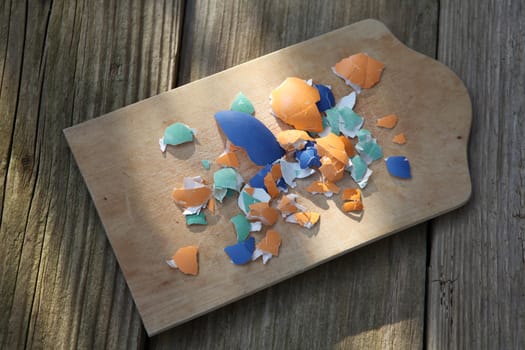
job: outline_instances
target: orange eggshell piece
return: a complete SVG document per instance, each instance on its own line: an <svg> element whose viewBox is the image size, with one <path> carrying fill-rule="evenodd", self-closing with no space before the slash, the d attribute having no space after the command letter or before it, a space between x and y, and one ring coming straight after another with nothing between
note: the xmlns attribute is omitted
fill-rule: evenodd
<svg viewBox="0 0 525 350"><path fill-rule="evenodd" d="M398 119L398 118L396 115L392 114L385 116L377 120L377 126L390 129L394 128L397 123Z"/></svg>
<svg viewBox="0 0 525 350"><path fill-rule="evenodd" d="M360 189L349 188L344 190L342 194L342 198L344 201L342 209L346 212L357 211L361 211L364 207L362 203L362 199L361 195L362 193Z"/></svg>
<svg viewBox="0 0 525 350"><path fill-rule="evenodd" d="M348 188L349 189L345 189L342 194L342 199L345 201L361 201L361 191L360 189Z"/></svg>
<svg viewBox="0 0 525 350"><path fill-rule="evenodd" d="M293 215L295 219L301 226L305 226L306 224L310 223L313 225L317 223L320 217L320 214L315 212L301 212L293 214Z"/></svg>
<svg viewBox="0 0 525 350"><path fill-rule="evenodd" d="M349 138L344 135L340 135L339 138L343 143L344 144L345 152L346 152L348 157L351 158L355 156L357 154L354 145L350 142Z"/></svg>
<svg viewBox="0 0 525 350"><path fill-rule="evenodd" d="M305 131L301 130L285 130L278 133L276 137L279 144L287 151L291 151L295 150L295 144L301 141L311 141L314 139L308 135ZM302 147L298 149L305 148Z"/></svg>
<svg viewBox="0 0 525 350"><path fill-rule="evenodd" d="M215 214L216 208L216 202L214 197L210 197L210 199L208 201L207 207L209 211L213 214Z"/></svg>
<svg viewBox="0 0 525 350"><path fill-rule="evenodd" d="M297 129L306 131L319 132L323 130L321 114L317 108L316 103L321 99L317 89L309 85L303 80L299 78L291 77L285 80L281 85L271 92L271 106L274 114L281 120Z"/></svg>
<svg viewBox="0 0 525 350"><path fill-rule="evenodd" d="M360 211L363 210L363 206L362 202L354 202L351 201L343 203L343 207L342 208L344 212Z"/></svg>
<svg viewBox="0 0 525 350"><path fill-rule="evenodd" d="M193 275L198 275L198 246L187 246L185 247L179 248L173 257L175 263L180 271L186 274Z"/></svg>
<svg viewBox="0 0 525 350"><path fill-rule="evenodd" d="M281 167L280 163L277 163L273 165L271 169L271 173L273 177L274 180L277 181L282 177L282 174Z"/></svg>
<svg viewBox="0 0 525 350"><path fill-rule="evenodd" d="M229 167L238 168L240 165L238 158L235 153L230 152L226 152L222 154L214 161L218 164L222 166Z"/></svg>
<svg viewBox="0 0 525 350"><path fill-rule="evenodd" d="M331 133L324 137L318 138L316 140L318 152L321 156L325 156L336 159L344 164L348 164L348 158L347 154L345 150L345 145L339 137L332 133Z"/></svg>
<svg viewBox="0 0 525 350"><path fill-rule="evenodd" d="M344 174L344 170L345 168L344 164L334 159L327 157L321 157L321 166L319 170L325 179L329 181L336 182L342 179Z"/></svg>
<svg viewBox="0 0 525 350"><path fill-rule="evenodd" d="M264 184L270 197L273 198L277 197L279 194L279 190L276 184L276 180L274 180L274 178L271 172L267 173L264 179Z"/></svg>
<svg viewBox="0 0 525 350"><path fill-rule="evenodd" d="M322 182L320 181L314 181L307 187L307 191L311 193L324 193L326 192L339 193L340 189L333 183L329 181Z"/></svg>
<svg viewBox="0 0 525 350"><path fill-rule="evenodd" d="M277 206L277 207L285 217L289 215L297 212L298 210L297 206L295 205L294 201L290 200L287 196L283 196L279 202Z"/></svg>
<svg viewBox="0 0 525 350"><path fill-rule="evenodd" d="M268 203L264 202L260 202L249 205L250 210L247 216L248 219L253 220L260 220L264 224L270 226L276 223L279 215L278 211L274 208L270 207Z"/></svg>
<svg viewBox="0 0 525 350"><path fill-rule="evenodd" d="M268 230L266 236L257 244L257 248L265 252L271 253L274 256L278 256L279 252L279 248L281 244L281 237L277 231L273 230Z"/></svg>
<svg viewBox="0 0 525 350"><path fill-rule="evenodd" d="M334 66L336 73L352 83L363 88L370 88L380 81L382 72L384 68L384 64L363 53L359 53L343 59Z"/></svg>
<svg viewBox="0 0 525 350"><path fill-rule="evenodd" d="M402 133L397 135L391 140L394 142L394 143L402 145L406 143L406 138L404 134Z"/></svg>
<svg viewBox="0 0 525 350"><path fill-rule="evenodd" d="M212 193L211 189L207 187L200 187L196 188L190 189L179 188L175 188L172 193L172 197L175 203L185 208L197 206L204 204L210 197Z"/></svg>

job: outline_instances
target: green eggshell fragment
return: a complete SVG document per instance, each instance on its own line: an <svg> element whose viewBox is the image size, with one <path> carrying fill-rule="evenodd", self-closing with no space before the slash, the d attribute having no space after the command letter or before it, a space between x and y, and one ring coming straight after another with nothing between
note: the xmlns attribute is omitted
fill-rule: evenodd
<svg viewBox="0 0 525 350"><path fill-rule="evenodd" d="M358 154L351 159L352 163L352 176L356 182L361 180L365 175L367 170L367 165Z"/></svg>
<svg viewBox="0 0 525 350"><path fill-rule="evenodd" d="M208 160L202 160L201 163L204 168L204 169L209 170L211 166L210 161Z"/></svg>
<svg viewBox="0 0 525 350"><path fill-rule="evenodd" d="M202 212L198 213L200 214L187 215L185 216L186 222L186 223L188 226L193 225L207 225L207 221L204 213Z"/></svg>
<svg viewBox="0 0 525 350"><path fill-rule="evenodd" d="M340 115L339 111L335 108L332 108L325 111L326 113L326 118L331 128L331 132L335 134L335 135L339 135L340 134L339 123L340 119Z"/></svg>
<svg viewBox="0 0 525 350"><path fill-rule="evenodd" d="M358 140L361 141L366 141L371 138L371 134L369 130L365 129L360 129L357 133Z"/></svg>
<svg viewBox="0 0 525 350"><path fill-rule="evenodd" d="M344 127L349 130L353 130L357 128L363 122L363 118L361 117L351 109L347 107L341 107L343 108L338 108L340 114L343 121Z"/></svg>
<svg viewBox="0 0 525 350"><path fill-rule="evenodd" d="M253 105L247 97L241 92L239 92L236 96L230 108L230 110L235 111L242 112L253 115L255 111Z"/></svg>
<svg viewBox="0 0 525 350"><path fill-rule="evenodd" d="M249 235L251 227L251 225L244 215L240 214L238 214L230 219L230 220L233 224L237 235L238 242L241 242L245 240Z"/></svg>
<svg viewBox="0 0 525 350"><path fill-rule="evenodd" d="M214 178L214 188L231 189L239 192L239 187L238 176L237 172L232 168L222 168L214 173L213 180Z"/></svg>
<svg viewBox="0 0 525 350"><path fill-rule="evenodd" d="M171 145L179 145L184 143L193 141L194 132L186 125L178 122L169 126L165 129L164 136L164 143Z"/></svg>

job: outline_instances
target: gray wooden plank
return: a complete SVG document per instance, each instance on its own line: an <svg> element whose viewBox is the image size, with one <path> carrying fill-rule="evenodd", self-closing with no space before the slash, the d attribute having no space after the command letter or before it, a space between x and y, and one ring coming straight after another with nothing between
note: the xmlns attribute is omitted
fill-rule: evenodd
<svg viewBox="0 0 525 350"><path fill-rule="evenodd" d="M0 6L0 18L8 20L0 24L0 46L0 134L0 172L3 196L0 229L0 348L136 348L143 346L145 335L140 319L91 201L62 134L63 128L171 88L174 84L183 1L171 0L146 2L111 0L87 1L56 1L3 2Z"/></svg>
<svg viewBox="0 0 525 350"><path fill-rule="evenodd" d="M426 226L422 225L369 246L202 317L153 338L149 345L154 349L190 348L306 348L421 348L423 344L426 250ZM386 23L395 35L412 47L434 57L437 37L437 1L308 1L230 1L226 2L204 1L187 2L183 32L179 85L208 75L280 48L309 38L365 18L375 17Z"/></svg>
<svg viewBox="0 0 525 350"><path fill-rule="evenodd" d="M523 118L525 89L523 77L525 73L525 8L522 1L515 0L494 1L445 1L441 2L438 58L455 70L470 91L473 105L473 123L470 137L469 158L473 189L472 199L464 208L435 220L432 226L432 239L428 286L427 347L431 349L525 349L525 242L525 123Z"/></svg>

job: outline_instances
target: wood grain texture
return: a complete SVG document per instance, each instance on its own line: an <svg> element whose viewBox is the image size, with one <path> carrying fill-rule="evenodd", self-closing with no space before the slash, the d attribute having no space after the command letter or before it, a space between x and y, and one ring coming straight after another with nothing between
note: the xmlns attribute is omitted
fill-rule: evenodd
<svg viewBox="0 0 525 350"><path fill-rule="evenodd" d="M0 173L2 212L0 230L0 348L136 348L142 346L145 338L140 319L80 175L73 161L62 133L63 128L173 87L174 83L182 7L182 1L147 2L107 1L3 1L0 6Z"/></svg>
<svg viewBox="0 0 525 350"><path fill-rule="evenodd" d="M238 344L249 344L261 348L268 344L272 348L298 348L307 344L318 344L317 348L337 347L342 348L421 348L423 340L424 288L424 275L421 270L426 260L426 226L423 225L369 246L216 311L151 339L151 348L165 349L178 347L191 349L204 348L234 348ZM365 18L377 18L384 22L398 38L409 46L432 57L435 53L437 34L437 1L308 1L251 1L233 1L227 2L197 1L187 3L179 84L194 80L286 46ZM372 292L373 296L355 297L347 289ZM393 273L385 276L380 272L393 267ZM396 256L394 264L387 263L384 258ZM351 301L340 304L335 301L349 297ZM370 305L381 305L379 309L370 310ZM218 40L227 35L230 40ZM329 305L329 311L319 306ZM249 327L254 322L259 327Z"/></svg>
<svg viewBox="0 0 525 350"><path fill-rule="evenodd" d="M461 81L445 66L402 45L380 21L368 20L359 22L135 104L65 130L66 137L88 187L149 335L154 334L245 296L263 288L398 231L422 222L462 205L471 194L466 155L466 146L471 118L470 99ZM279 221L272 227L282 234L284 248L270 267L255 263L243 268L232 265L223 252L224 247L234 242L230 218L240 212L236 200L225 200L207 226L198 229L186 226L182 213L171 201L172 186L179 186L183 177L201 175L210 181L212 173L201 170L200 160L217 158L225 144L213 122L212 112L224 109L239 90L251 97L258 118L275 133L290 127L280 124L268 111L268 93L289 76L310 77L331 86L337 100L349 92L349 87L328 69L342 57L363 50L384 63L386 68L379 85L373 89L361 92L355 110L366 119L366 126L381 143L385 157L401 153L410 159L413 177L409 182L394 178L388 174L383 161L371 165L374 175L364 192L366 210L362 216L352 219L342 212L339 195L329 200L322 196L311 196L305 189L311 180L301 181L294 191L303 205L321 214L322 220L314 229L308 230ZM190 244L200 245L200 266L198 278L175 274L159 257L170 257L177 248ZM157 139L171 118L199 129L197 141L160 153ZM396 129L409 135L410 143L401 147L390 142L393 133L374 126L378 118L392 112L402 116ZM241 161L240 174L248 180L260 169L248 160ZM342 188L355 186L349 175L337 183ZM454 176L455 182L450 185L446 176Z"/></svg>
<svg viewBox="0 0 525 350"><path fill-rule="evenodd" d="M523 78L525 71L525 8L521 1L502 1L442 1L441 7L438 57L461 77L470 91L473 104L473 119L469 155L473 186L473 195L468 205L457 211L435 220L432 226L432 240L428 287L427 348L432 349L525 349L525 213L525 136L524 108L525 84Z"/></svg>

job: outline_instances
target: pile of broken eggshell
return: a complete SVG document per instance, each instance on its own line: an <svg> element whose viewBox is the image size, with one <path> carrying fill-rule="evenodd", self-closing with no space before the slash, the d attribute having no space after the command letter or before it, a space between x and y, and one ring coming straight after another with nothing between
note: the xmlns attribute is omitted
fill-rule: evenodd
<svg viewBox="0 0 525 350"><path fill-rule="evenodd" d="M223 249L233 264L242 265L261 257L264 264L274 256L278 256L282 238L278 232L270 228L281 217L288 223L299 225L308 229L314 226L320 219L320 213L308 211L297 201L298 197L289 191L297 186L295 178L307 178L319 173L320 180L312 181L306 190L313 195L320 194L329 197L341 193L343 212L363 211L361 189L365 188L372 172L367 165L383 157L382 148L368 130L363 129L364 119L353 111L357 95L361 89L371 88L379 82L384 67L382 63L363 53L359 53L343 59L332 67L332 71L355 90L336 103L330 87L294 77L287 78L282 84L272 91L270 97L271 113L294 129L281 131L276 136L254 115L255 111L251 102L241 92L237 95L229 110L217 112L215 116L216 122L227 139L225 151L214 161L222 168L213 173L213 184L209 185L201 176L183 178L183 188L175 188L172 194L173 200L183 211L187 225L206 225L205 207L214 215L217 203L236 195L240 213L231 218L238 242ZM180 247L172 258L167 261L168 265L190 275L198 275L198 246ZM166 128L164 135L158 142L163 153L168 145L177 145L192 141L197 131L184 124L176 123ZM391 175L402 178L411 178L410 165L405 156L393 156L385 159L387 169ZM256 175L246 182L236 169L240 166L236 152L242 148L253 163L262 167ZM376 126L392 129L396 126L398 117L392 114L379 119ZM348 172L358 186L341 190L337 184ZM261 231L264 227L268 228L265 237L256 244L255 239L249 232ZM402 133L393 137L392 142L402 144L407 141ZM210 169L210 162L202 159L204 169Z"/></svg>

